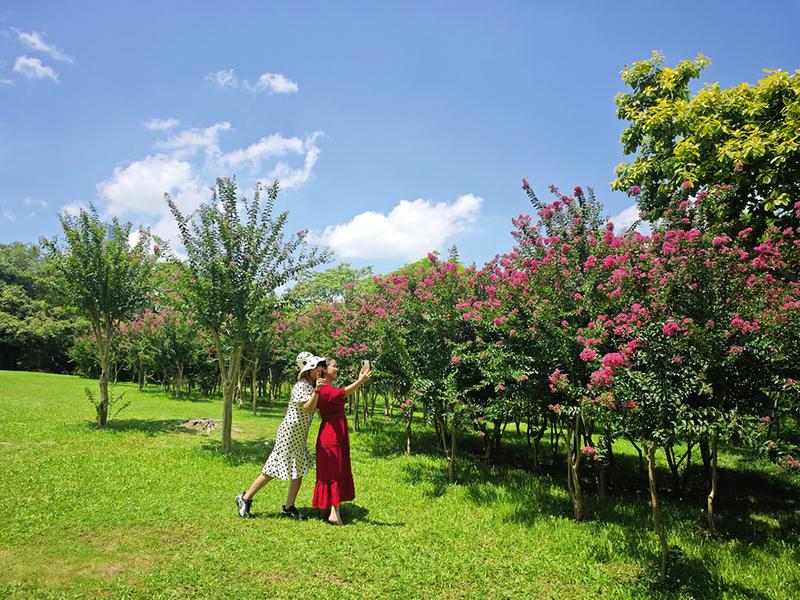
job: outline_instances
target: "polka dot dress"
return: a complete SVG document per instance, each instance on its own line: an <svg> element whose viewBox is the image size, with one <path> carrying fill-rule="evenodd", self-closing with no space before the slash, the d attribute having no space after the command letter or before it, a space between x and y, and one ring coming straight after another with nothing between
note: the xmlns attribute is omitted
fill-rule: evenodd
<svg viewBox="0 0 800 600"><path fill-rule="evenodd" d="M303 410L302 405L310 399L315 389L304 379L299 381L293 386L287 414L280 426L276 435L274 447L263 469L263 474L283 480L297 479L304 476L308 471L311 463L307 445L308 434L313 415Z"/></svg>

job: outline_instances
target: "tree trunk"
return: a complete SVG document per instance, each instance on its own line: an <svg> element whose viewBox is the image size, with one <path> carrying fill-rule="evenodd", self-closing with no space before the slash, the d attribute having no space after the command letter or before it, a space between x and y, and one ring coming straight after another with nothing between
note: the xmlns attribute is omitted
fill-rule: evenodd
<svg viewBox="0 0 800 600"><path fill-rule="evenodd" d="M457 443L457 429L455 419L451 419L450 430L450 453L448 463L448 479L450 483L454 483Z"/></svg>
<svg viewBox="0 0 800 600"><path fill-rule="evenodd" d="M180 399L181 397L182 386L183 380L183 376L184 366L182 362L178 364L177 373L176 398Z"/></svg>
<svg viewBox="0 0 800 600"><path fill-rule="evenodd" d="M504 427L500 421L495 420L493 423L493 450L498 451L500 447L501 438L503 431L502 427Z"/></svg>
<svg viewBox="0 0 800 600"><path fill-rule="evenodd" d="M644 470L644 460L642 451L640 447L630 438L627 439L638 453L640 473Z"/></svg>
<svg viewBox="0 0 800 600"><path fill-rule="evenodd" d="M711 446L711 487L707 501L707 512L709 532L713 535L715 532L714 503L715 502L718 486L718 468L717 464L718 452L718 434L714 433Z"/></svg>
<svg viewBox="0 0 800 600"><path fill-rule="evenodd" d="M405 431L406 441L406 455L411 456L411 434L412 430L413 412L414 408L413 405L407 409L406 420L406 427Z"/></svg>
<svg viewBox="0 0 800 600"><path fill-rule="evenodd" d="M449 445L446 438L448 429L444 420L441 415L436 415L436 423L438 424L438 428L440 437L440 443L442 444L442 448L449 461L448 451L449 453L448 447Z"/></svg>
<svg viewBox="0 0 800 600"><path fill-rule="evenodd" d="M108 421L109 403L109 395L108 388L110 368L110 349L112 341L112 326L110 321L107 317L102 325L97 320L93 325L95 332L101 370L99 383L100 393L100 402L97 408L98 422L98 427L102 428L106 426Z"/></svg>
<svg viewBox="0 0 800 600"><path fill-rule="evenodd" d="M557 449L559 442L560 432L554 421L551 421L551 430L550 434L551 446L551 462L552 466L555 466L557 462Z"/></svg>
<svg viewBox="0 0 800 600"><path fill-rule="evenodd" d="M102 428L106 426L108 419L108 407L109 403L108 384L108 365L101 365L101 371L99 383L100 393L100 403L97 408L98 422L98 426Z"/></svg>
<svg viewBox="0 0 800 600"><path fill-rule="evenodd" d="M541 444L544 434L546 430L546 423L543 423L539 429L538 429L534 439L533 449L534 453L534 467L537 471L541 471L541 462L540 458L541 452Z"/></svg>
<svg viewBox="0 0 800 600"><path fill-rule="evenodd" d="M596 480L598 488L598 494L600 498L605 498L607 491L607 466L604 460L602 461L594 461L594 467Z"/></svg>
<svg viewBox="0 0 800 600"><path fill-rule="evenodd" d="M258 359L256 359L253 368L251 376L251 389L252 411L255 417L257 413L257 389Z"/></svg>
<svg viewBox="0 0 800 600"><path fill-rule="evenodd" d="M529 450L531 447L531 436L532 422L531 415L527 413L526 420L527 425L526 430L526 439Z"/></svg>
<svg viewBox="0 0 800 600"><path fill-rule="evenodd" d="M673 480L673 491L676 495L680 488L681 483L679 469L678 470L679 463L677 460L673 444L664 445L664 449L667 461Z"/></svg>
<svg viewBox="0 0 800 600"><path fill-rule="evenodd" d="M709 446L709 442L707 436L700 439L699 443L702 461L703 461L703 466L706 479L711 485L711 452Z"/></svg>
<svg viewBox="0 0 800 600"><path fill-rule="evenodd" d="M648 475L651 498L652 513L654 528L657 534L661 551L660 574L660 581L664 581L666 575L666 571L668 555L668 546L665 529L663 525L657 494L657 487L655 467L655 453L658 447L657 444L645 444L648 467Z"/></svg>
<svg viewBox="0 0 800 600"><path fill-rule="evenodd" d="M222 451L228 453L232 448L232 409L235 398L237 385L239 384L239 380L242 348L234 345L231 350L229 366L226 367L224 359L221 351L217 352L223 396ZM223 347L218 334L214 333L214 341L218 350Z"/></svg>
<svg viewBox="0 0 800 600"><path fill-rule="evenodd" d="M577 454L574 458L570 458L568 462L572 479L573 499L574 517L576 522L581 522L583 517L583 503L582 490L579 473L580 463L580 459Z"/></svg>

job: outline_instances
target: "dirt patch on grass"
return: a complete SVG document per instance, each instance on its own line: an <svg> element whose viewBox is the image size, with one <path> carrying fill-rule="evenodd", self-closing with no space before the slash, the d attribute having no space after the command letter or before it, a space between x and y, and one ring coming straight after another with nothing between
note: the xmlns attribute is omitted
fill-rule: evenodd
<svg viewBox="0 0 800 600"><path fill-rule="evenodd" d="M191 524L177 527L134 527L84 532L73 536L63 534L53 537L46 546L22 546L12 549L0 550L0 581L28 584L41 589L56 590L65 590L85 584L86 578L108 582L127 575L138 577L151 570L160 562L166 559L174 548L189 541L201 545L203 540L197 538L197 528Z"/></svg>
<svg viewBox="0 0 800 600"><path fill-rule="evenodd" d="M221 429L222 425L222 420L209 418L194 418L180 425L180 428L200 432L209 433L217 429ZM241 433L241 431L238 427L232 426L232 431L236 433Z"/></svg>

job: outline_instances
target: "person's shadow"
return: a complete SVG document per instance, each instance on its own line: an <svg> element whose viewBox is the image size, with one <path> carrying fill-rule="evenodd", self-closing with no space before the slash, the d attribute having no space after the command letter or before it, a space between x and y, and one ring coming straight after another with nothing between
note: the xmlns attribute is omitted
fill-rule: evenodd
<svg viewBox="0 0 800 600"><path fill-rule="evenodd" d="M364 523L369 525L389 527L401 527L405 526L405 522L388 522L372 520L368 517L369 511L366 507L351 503L343 503L341 506L341 515L345 525L360 523ZM307 515L305 510L300 510L305 516L310 517L312 513L316 518L323 520L327 519L328 510L324 509L306 509L313 512Z"/></svg>

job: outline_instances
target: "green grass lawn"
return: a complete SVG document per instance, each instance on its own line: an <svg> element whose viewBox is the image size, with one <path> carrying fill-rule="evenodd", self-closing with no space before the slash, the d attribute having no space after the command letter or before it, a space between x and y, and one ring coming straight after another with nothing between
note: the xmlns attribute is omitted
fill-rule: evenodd
<svg viewBox="0 0 800 600"><path fill-rule="evenodd" d="M635 452L625 442L618 445L620 465L608 500L587 494L587 522L574 524L562 467L538 476L527 469L525 440L508 429L501 458L506 466L487 466L478 459L478 440L466 440L456 485L447 485L444 459L433 449L431 432L417 423L416 455L405 457L402 425L377 416L351 438L357 498L342 509L349 526L337 529L319 520L310 505L314 472L303 484L297 504L311 519L299 523L277 516L287 490L283 482L273 481L256 496L251 521L238 518L233 499L259 473L285 409L283 404L263 408L256 418L246 410L234 411L235 449L228 456L219 452L219 435L184 431L179 425L193 417L221 418L221 401L174 400L154 388L141 392L132 384L117 385L133 403L105 431L94 428L94 411L81 390L97 383L67 376L0 371L0 597L88 597L471 598L800 598L800 481L774 465L733 449L724 454L718 538L705 536L702 485L680 496L663 491L665 517L675 551L667 583L657 583L658 544L651 528L646 482L638 471ZM664 489L670 484L666 471L659 473ZM318 421L316 416L309 445L312 449Z"/></svg>

